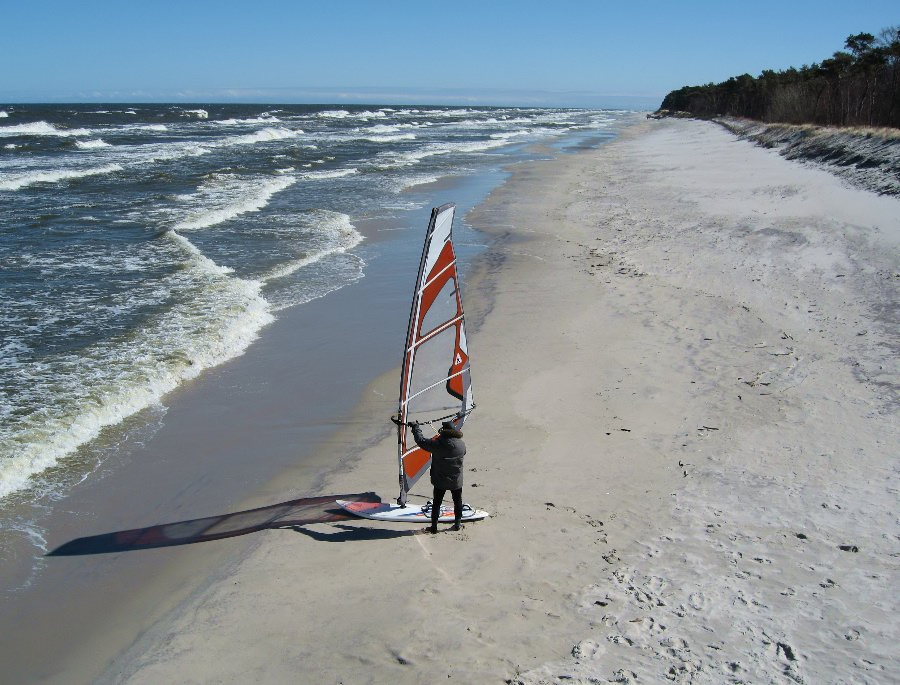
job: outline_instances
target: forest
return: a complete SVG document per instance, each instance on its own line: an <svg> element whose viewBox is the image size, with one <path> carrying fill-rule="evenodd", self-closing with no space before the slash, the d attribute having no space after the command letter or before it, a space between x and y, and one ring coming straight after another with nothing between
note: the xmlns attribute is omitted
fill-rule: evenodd
<svg viewBox="0 0 900 685"><path fill-rule="evenodd" d="M745 73L720 83L685 87L668 93L661 106L661 110L684 112L696 117L735 116L773 123L810 124L833 126L900 127L900 26L883 29L877 37L867 32L848 36L843 49L821 62L781 71L765 70L757 78Z"/></svg>

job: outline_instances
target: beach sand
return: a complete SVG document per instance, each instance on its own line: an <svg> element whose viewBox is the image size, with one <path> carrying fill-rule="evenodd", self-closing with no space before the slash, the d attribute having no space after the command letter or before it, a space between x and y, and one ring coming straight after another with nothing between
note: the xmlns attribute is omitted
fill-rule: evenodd
<svg viewBox="0 0 900 685"><path fill-rule="evenodd" d="M845 187L838 179L742 141L710 122L643 121L606 146L515 167L512 178L467 217L496 239L465 284L477 410L467 424L466 500L493 513L491 519L430 537L409 526L357 520L266 530L213 576L199 578L185 598L115 659L98 683L304 683L873 682L892 682L900 672L898 638L897 290L900 279L900 201ZM385 500L395 496L395 439L386 420L396 407L397 373L389 372L372 383L350 422L320 446L344 457L343 467L325 477L319 494L376 490ZM274 503L293 496L288 473L265 488Z"/></svg>

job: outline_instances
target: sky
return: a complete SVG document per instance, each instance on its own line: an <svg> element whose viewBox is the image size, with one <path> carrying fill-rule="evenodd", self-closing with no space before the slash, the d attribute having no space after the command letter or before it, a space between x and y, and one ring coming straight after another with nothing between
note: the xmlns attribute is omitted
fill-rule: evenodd
<svg viewBox="0 0 900 685"><path fill-rule="evenodd" d="M452 0L0 0L0 103L51 102L213 102L501 105L657 108L665 94L677 88L822 61L843 48L848 35L900 25L898 0L756 0L749 2L698 0Z"/></svg>

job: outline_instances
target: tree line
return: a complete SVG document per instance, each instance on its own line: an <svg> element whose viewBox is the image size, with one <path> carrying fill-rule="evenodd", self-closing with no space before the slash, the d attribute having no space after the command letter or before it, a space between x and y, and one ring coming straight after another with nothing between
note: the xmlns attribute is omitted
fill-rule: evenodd
<svg viewBox="0 0 900 685"><path fill-rule="evenodd" d="M757 77L744 74L716 84L683 87L668 94L661 105L662 110L687 112L696 117L731 116L744 117L766 122L842 126L880 126L900 128L900 26L883 29L877 37L868 33L861 33L847 37L844 50L819 63L781 71L765 70Z"/></svg>

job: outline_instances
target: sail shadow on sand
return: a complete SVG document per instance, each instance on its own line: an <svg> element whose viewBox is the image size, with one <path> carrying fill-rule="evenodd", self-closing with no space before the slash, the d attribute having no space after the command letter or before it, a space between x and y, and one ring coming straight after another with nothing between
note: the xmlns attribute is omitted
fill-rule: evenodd
<svg viewBox="0 0 900 685"><path fill-rule="evenodd" d="M49 552L45 556L73 556L112 553L190 544L243 535L267 529L301 526L308 524L340 521L357 518L336 505L335 500L345 498L378 503L380 499L374 492L303 498L259 508L209 517L102 534L74 539Z"/></svg>

